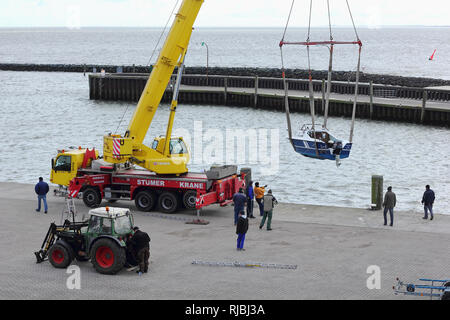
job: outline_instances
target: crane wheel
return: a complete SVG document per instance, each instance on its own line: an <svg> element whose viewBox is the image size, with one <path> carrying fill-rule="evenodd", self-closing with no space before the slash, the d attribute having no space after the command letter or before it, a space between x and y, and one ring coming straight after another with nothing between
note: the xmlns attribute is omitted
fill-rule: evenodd
<svg viewBox="0 0 450 320"><path fill-rule="evenodd" d="M138 209L138 210L147 212L152 210L154 207L156 203L156 197L154 193L148 190L145 190L138 192L136 196L135 197L135 204Z"/></svg>
<svg viewBox="0 0 450 320"><path fill-rule="evenodd" d="M103 238L96 241L93 245L91 251L91 261L96 271L102 274L106 274L111 275L115 274L120 271L124 267L126 260L126 253L125 249L118 245L113 239Z"/></svg>
<svg viewBox="0 0 450 320"><path fill-rule="evenodd" d="M101 203L102 199L101 200L101 196L98 190L94 188L86 188L83 192L83 201L87 207L94 208L98 207Z"/></svg>
<svg viewBox="0 0 450 320"><path fill-rule="evenodd" d="M170 192L163 192L159 197L159 201L158 201L160 209L163 213L173 213L177 210L178 206L178 198L174 193Z"/></svg>
<svg viewBox="0 0 450 320"><path fill-rule="evenodd" d="M68 249L64 246L58 243L54 243L56 244L53 244L48 253L48 258L51 264L56 268L66 268L70 265L72 261L72 257Z"/></svg>
<svg viewBox="0 0 450 320"><path fill-rule="evenodd" d="M197 192L194 190L187 190L183 195L183 204L186 209L195 209L196 207L196 202Z"/></svg>

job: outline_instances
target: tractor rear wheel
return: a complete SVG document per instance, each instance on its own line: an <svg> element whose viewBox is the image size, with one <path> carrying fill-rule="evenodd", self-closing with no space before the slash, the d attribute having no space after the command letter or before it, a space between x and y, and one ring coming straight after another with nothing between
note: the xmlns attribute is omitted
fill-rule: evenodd
<svg viewBox="0 0 450 320"><path fill-rule="evenodd" d="M96 188L88 187L90 188L86 188L83 192L83 201L87 207L94 208L98 207L101 203L102 200L99 192Z"/></svg>
<svg viewBox="0 0 450 320"><path fill-rule="evenodd" d="M48 253L48 258L51 264L56 268L65 268L69 266L73 260L70 251L64 246L58 243L54 243L56 244L53 244Z"/></svg>
<svg viewBox="0 0 450 320"><path fill-rule="evenodd" d="M178 199L176 195L174 193L170 192L163 192L159 197L159 206L160 208L163 213L173 213L177 210L178 206Z"/></svg>
<svg viewBox="0 0 450 320"><path fill-rule="evenodd" d="M154 193L148 190L145 190L138 192L136 196L135 197L135 204L138 209L138 210L146 212L150 211L154 208L156 201L156 197Z"/></svg>
<svg viewBox="0 0 450 320"><path fill-rule="evenodd" d="M115 274L121 270L124 266L126 261L126 252L124 248L117 244L113 239L103 238L96 241L93 245L91 251L91 261L96 271L102 274L107 274L111 275Z"/></svg>

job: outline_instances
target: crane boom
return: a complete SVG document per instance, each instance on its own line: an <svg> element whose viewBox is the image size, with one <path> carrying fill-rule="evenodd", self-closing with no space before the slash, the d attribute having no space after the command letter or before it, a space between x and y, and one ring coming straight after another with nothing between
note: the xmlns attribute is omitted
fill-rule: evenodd
<svg viewBox="0 0 450 320"><path fill-rule="evenodd" d="M188 46L192 32L192 28L202 4L204 0L184 0L179 10L163 47L139 101L136 109L127 131L129 137L134 137L136 143L143 143L146 134L161 100L175 67L180 65L181 59L183 58Z"/></svg>
<svg viewBox="0 0 450 320"><path fill-rule="evenodd" d="M130 161L159 174L179 174L187 172L187 163L189 159L189 154L182 138L171 138L171 134L177 102L177 95L174 95L168 124L165 137L156 138L151 148L144 146L143 142L172 75L176 66L180 67L183 63L192 32L193 26L204 0L183 0L158 58L155 64L124 136L110 134L104 137L104 160L111 163L122 163Z"/></svg>

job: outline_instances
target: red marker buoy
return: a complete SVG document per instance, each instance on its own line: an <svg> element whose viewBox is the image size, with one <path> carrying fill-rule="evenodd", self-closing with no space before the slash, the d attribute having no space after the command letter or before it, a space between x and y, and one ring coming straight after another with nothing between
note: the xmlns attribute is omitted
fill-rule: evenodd
<svg viewBox="0 0 450 320"><path fill-rule="evenodd" d="M433 60L436 50L436 48L433 52L433 53L429 59L429 60Z"/></svg>

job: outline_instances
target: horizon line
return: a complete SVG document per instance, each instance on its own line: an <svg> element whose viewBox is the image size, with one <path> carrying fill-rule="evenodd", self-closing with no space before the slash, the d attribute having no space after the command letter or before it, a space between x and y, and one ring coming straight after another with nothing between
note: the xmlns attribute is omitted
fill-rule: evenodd
<svg viewBox="0 0 450 320"><path fill-rule="evenodd" d="M74 30L86 28L151 28L160 29L165 27L163 26L118 26L106 25L104 26L82 26L75 28L70 28L67 26L0 26L0 29L15 29L13 28L22 29L29 28L33 29L44 28L65 29ZM361 25L356 28L363 28L374 29L378 28L407 27L415 27L438 28L449 28L450 25ZM239 28L258 29L283 28L286 26L198 26L193 28L226 29L235 29ZM337 25L333 28L353 28L353 25ZM310 28L330 28L326 25L321 26L313 26ZM307 28L307 26L292 26L289 28Z"/></svg>

